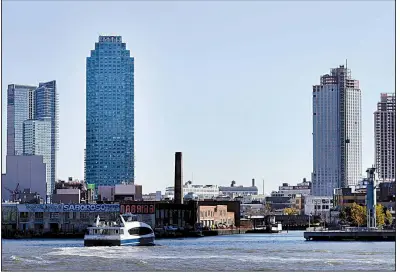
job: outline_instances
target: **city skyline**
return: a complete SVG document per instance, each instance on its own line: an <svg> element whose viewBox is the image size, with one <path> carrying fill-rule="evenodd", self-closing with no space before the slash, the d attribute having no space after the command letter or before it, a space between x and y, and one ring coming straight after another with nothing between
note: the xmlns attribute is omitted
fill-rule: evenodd
<svg viewBox="0 0 400 276"><path fill-rule="evenodd" d="M312 103L310 89L318 80L321 73L342 63L346 59L360 81L363 94L362 110L363 140L363 170L374 162L373 114L379 93L394 91L394 16L391 9L395 3L342 3L340 8L334 3L290 3L292 10L280 3L122 3L126 7L119 18L108 19L107 14L116 11L116 7L108 3L48 3L17 3L5 2L4 7L4 36L3 108L5 88L10 83L34 84L46 79L56 79L60 96L60 156L57 168L59 178L65 179L69 176L83 179L83 154L85 146L85 58L99 34L117 34L122 36L135 57L135 149L136 181L143 186L144 192L163 190L173 184L173 152L183 151L184 180L189 180L194 174L194 183L228 185L232 179L240 185L251 186L251 178L256 178L258 185L264 177L266 191L273 190L283 182L294 184L304 177L308 179L312 171ZM14 12L25 15L44 8L52 11L51 20L61 26L59 32L41 27L48 21L10 21ZM21 40L46 38L49 34L56 36L51 47L31 45L31 50L36 52L29 63ZM71 22L62 14L67 11L90 18L84 26ZM339 16L350 19L352 23L339 22L321 29L315 26L316 21L332 22ZM317 43L317 38L324 38L330 32L341 34L343 41L324 39ZM2 139L5 139L5 121L4 117ZM3 164L5 160L5 143L3 142ZM354 40L355 32L360 39ZM323 13L329 9L333 14Z"/></svg>

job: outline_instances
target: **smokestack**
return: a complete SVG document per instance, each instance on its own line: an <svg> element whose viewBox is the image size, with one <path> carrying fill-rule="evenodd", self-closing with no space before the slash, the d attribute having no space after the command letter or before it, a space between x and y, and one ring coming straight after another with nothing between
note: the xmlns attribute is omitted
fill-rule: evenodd
<svg viewBox="0 0 400 276"><path fill-rule="evenodd" d="M263 181L263 195L265 195L264 186L264 178Z"/></svg>
<svg viewBox="0 0 400 276"><path fill-rule="evenodd" d="M182 152L175 152L175 177L174 196L174 203L182 204L183 203L182 190Z"/></svg>
<svg viewBox="0 0 400 276"><path fill-rule="evenodd" d="M255 187L255 179L253 177L252 182L252 186Z"/></svg>

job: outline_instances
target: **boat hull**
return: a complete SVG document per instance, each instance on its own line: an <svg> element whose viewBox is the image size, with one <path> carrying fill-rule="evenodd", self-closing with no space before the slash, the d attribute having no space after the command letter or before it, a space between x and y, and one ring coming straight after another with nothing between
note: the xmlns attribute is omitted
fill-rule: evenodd
<svg viewBox="0 0 400 276"><path fill-rule="evenodd" d="M140 237L142 238L138 238L122 239L123 240L117 239L85 239L84 242L84 246L88 247L99 246L150 246L154 245L154 237Z"/></svg>

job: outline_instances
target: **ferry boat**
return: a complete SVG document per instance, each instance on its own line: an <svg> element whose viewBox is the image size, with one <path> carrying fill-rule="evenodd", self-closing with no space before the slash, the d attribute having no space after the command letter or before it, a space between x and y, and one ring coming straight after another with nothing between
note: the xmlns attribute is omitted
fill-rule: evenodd
<svg viewBox="0 0 400 276"><path fill-rule="evenodd" d="M145 223L137 221L136 217L131 214L120 215L120 221L114 222L100 221L100 217L98 216L93 226L87 228L87 232L84 237L84 246L115 246L128 245L132 246L147 245L154 245L155 236L151 227Z"/></svg>

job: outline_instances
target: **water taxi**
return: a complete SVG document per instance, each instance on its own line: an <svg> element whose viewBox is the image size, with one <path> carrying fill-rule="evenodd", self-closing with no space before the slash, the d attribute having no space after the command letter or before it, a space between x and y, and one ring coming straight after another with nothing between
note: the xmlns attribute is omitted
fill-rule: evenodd
<svg viewBox="0 0 400 276"><path fill-rule="evenodd" d="M155 236L151 227L145 223L137 221L136 217L130 214L120 215L119 221L114 222L100 221L100 217L98 216L93 226L87 228L87 232L84 237L84 246L116 246L127 245L131 246L148 245L154 245Z"/></svg>

